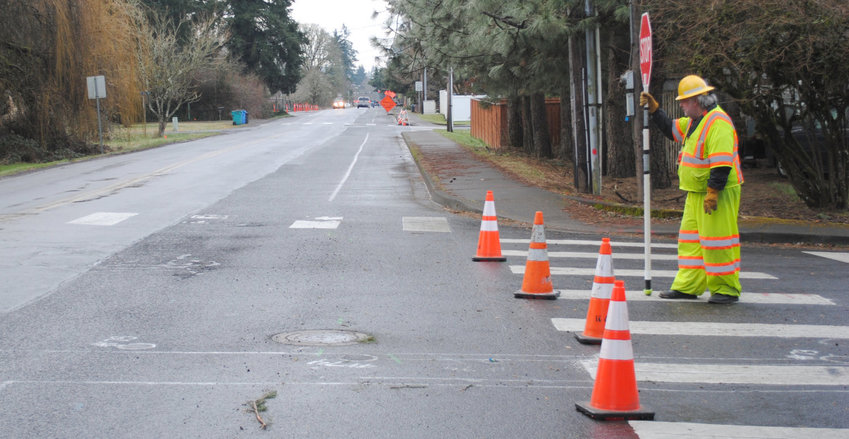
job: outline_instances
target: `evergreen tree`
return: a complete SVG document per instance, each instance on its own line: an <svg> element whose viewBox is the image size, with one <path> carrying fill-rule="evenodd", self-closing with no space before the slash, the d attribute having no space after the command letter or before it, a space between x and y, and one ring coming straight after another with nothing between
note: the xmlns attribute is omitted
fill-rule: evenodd
<svg viewBox="0 0 849 439"><path fill-rule="evenodd" d="M230 0L227 16L227 21L230 38L227 45L231 56L241 60L248 70L253 72L263 79L271 91L293 92L301 77L302 53L301 48L306 40L298 25L290 16L290 7L293 0Z"/></svg>
<svg viewBox="0 0 849 439"><path fill-rule="evenodd" d="M354 64L357 60L357 53L349 39L350 33L344 23L340 31L334 30L333 35L333 39L339 50L341 61L341 66L348 80L354 83L353 76L355 72L354 68Z"/></svg>

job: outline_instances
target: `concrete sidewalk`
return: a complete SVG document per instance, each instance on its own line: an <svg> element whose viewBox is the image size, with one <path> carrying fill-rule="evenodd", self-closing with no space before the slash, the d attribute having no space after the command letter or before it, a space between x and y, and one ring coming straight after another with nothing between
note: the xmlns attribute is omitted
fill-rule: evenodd
<svg viewBox="0 0 849 439"><path fill-rule="evenodd" d="M422 155L433 154L441 158L450 157L450 166L440 167L432 176L419 166L434 201L451 209L481 213L484 204L486 192L490 190L494 192L497 217L532 224L534 212L543 210L546 228L560 231L610 236L637 234L642 235L644 226L629 224L603 225L588 224L572 217L563 209L569 203L578 203L573 197L567 197L519 182L479 159L460 145L437 132L425 130L403 132L403 137L408 146L416 145ZM839 245L849 245L849 226L839 225L806 224L798 221L740 219L739 224L741 240L751 242L780 243L825 243ZM675 240L678 232L678 222L666 224L652 224L652 236ZM424 121L411 112L409 121L416 126L431 126L435 129L445 128Z"/></svg>

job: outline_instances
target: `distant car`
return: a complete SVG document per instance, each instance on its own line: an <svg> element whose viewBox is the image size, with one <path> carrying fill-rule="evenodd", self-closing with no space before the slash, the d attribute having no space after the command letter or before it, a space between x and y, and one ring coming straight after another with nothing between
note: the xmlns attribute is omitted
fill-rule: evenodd
<svg viewBox="0 0 849 439"><path fill-rule="evenodd" d="M376 100L371 100L371 106L373 107L377 107L379 104L380 103Z"/></svg>
<svg viewBox="0 0 849 439"><path fill-rule="evenodd" d="M370 99L367 97L359 97L356 102L357 102L357 108L363 107L368 108L370 107Z"/></svg>
<svg viewBox="0 0 849 439"><path fill-rule="evenodd" d="M336 109L344 109L345 107L345 101L342 99L335 99L333 103L333 108Z"/></svg>

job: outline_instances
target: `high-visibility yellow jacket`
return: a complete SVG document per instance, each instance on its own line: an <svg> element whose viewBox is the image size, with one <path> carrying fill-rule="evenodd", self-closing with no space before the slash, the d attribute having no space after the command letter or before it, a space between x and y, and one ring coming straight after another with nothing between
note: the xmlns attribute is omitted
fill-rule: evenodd
<svg viewBox="0 0 849 439"><path fill-rule="evenodd" d="M692 120L686 116L673 121L672 132L674 140L684 143L678 158L679 163L678 172L680 189L693 192L706 192L711 168L723 166L728 166L732 168L725 187L733 187L742 184L744 180L742 174L738 152L738 138L731 119L718 105L703 116L694 131L688 136Z"/></svg>

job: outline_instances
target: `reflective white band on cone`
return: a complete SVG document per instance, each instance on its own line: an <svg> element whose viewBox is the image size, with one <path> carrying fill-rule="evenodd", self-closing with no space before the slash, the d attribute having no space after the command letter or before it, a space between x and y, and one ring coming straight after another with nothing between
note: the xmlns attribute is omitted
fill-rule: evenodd
<svg viewBox="0 0 849 439"><path fill-rule="evenodd" d="M481 225L480 231L497 232L498 230L497 221L491 220L482 220Z"/></svg>
<svg viewBox="0 0 849 439"><path fill-rule="evenodd" d="M612 283L600 283L594 282L592 288L591 293L591 297L601 299L610 299L612 295L613 285Z"/></svg>
<svg viewBox="0 0 849 439"><path fill-rule="evenodd" d="M631 340L619 340L603 339L601 346L599 357L600 359L611 360L629 360L633 361L634 357Z"/></svg>
<svg viewBox="0 0 849 439"><path fill-rule="evenodd" d="M605 330L618 331L629 331L628 310L626 302L623 302L611 300L609 305L606 323L605 324Z"/></svg>
<svg viewBox="0 0 849 439"><path fill-rule="evenodd" d="M529 249L528 254L527 261L548 261L547 253L547 249Z"/></svg>

